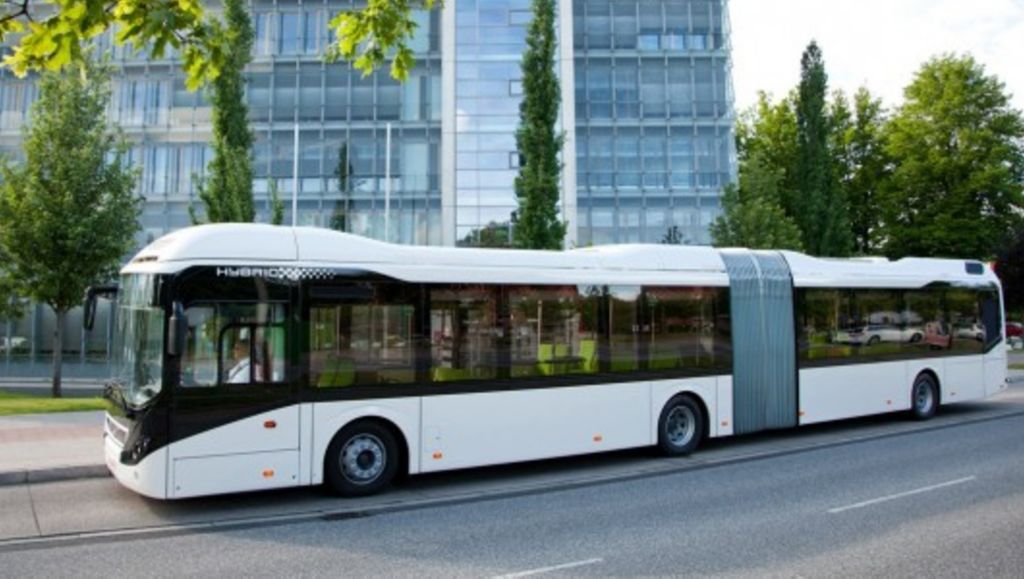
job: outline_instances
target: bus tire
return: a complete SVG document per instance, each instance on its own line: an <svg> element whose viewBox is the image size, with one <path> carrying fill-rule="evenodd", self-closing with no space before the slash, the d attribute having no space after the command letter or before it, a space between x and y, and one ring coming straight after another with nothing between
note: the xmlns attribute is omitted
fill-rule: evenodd
<svg viewBox="0 0 1024 579"><path fill-rule="evenodd" d="M939 402L939 392L935 379L929 373L921 373L916 379L912 388L911 403L911 414L914 419L919 420L927 420L931 418L936 414Z"/></svg>
<svg viewBox="0 0 1024 579"><path fill-rule="evenodd" d="M332 440L328 447L325 459L325 479L329 486L339 495L347 497L364 496L374 494L391 484L397 473L401 459L397 441L390 430L377 422L369 421L359 421L344 427Z"/></svg>
<svg viewBox="0 0 1024 579"><path fill-rule="evenodd" d="M705 426L705 418L701 407L692 397L685 395L680 395L673 398L666 404L661 413L658 425L658 447L663 454L670 456L686 456L693 452L699 445L703 439Z"/></svg>

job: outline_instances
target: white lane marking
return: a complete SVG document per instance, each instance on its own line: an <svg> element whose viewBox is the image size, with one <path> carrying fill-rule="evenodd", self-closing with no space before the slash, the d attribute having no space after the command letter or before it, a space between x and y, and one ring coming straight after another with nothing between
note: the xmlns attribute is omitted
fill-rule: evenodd
<svg viewBox="0 0 1024 579"><path fill-rule="evenodd" d="M496 576L492 579L512 579L547 573L562 570L597 564L603 562L603 558L595 558L585 560L528 570L513 573L504 575Z"/></svg>
<svg viewBox="0 0 1024 579"><path fill-rule="evenodd" d="M939 489L956 485L963 484L975 480L976 476L971 476L936 484L912 490L877 498L841 507L829 509L827 513L834 514L875 504Z"/></svg>

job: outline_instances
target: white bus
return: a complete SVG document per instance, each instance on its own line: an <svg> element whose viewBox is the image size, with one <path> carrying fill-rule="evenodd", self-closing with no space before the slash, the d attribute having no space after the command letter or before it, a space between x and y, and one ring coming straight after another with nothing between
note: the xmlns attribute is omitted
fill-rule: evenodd
<svg viewBox="0 0 1024 579"><path fill-rule="evenodd" d="M976 261L923 259L819 259L792 252L656 245L621 245L553 252L398 246L327 230L233 224L194 227L169 234L146 247L122 270L117 297L117 375L106 391L111 403L105 426L105 460L118 481L143 495L165 499L326 483L343 496L365 495L386 487L395 476L533 460L651 445L670 455L688 455L704 439L895 411L927 419L943 404L985 398L1007 387L1001 290L991 269Z"/></svg>

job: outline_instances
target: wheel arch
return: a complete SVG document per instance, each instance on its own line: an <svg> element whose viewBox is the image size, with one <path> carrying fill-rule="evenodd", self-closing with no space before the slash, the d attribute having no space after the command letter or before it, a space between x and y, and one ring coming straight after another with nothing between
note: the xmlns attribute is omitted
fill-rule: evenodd
<svg viewBox="0 0 1024 579"><path fill-rule="evenodd" d="M657 422L665 408L674 400L681 397L686 397L692 399L703 414L703 438L706 440L712 436L711 423L715 418L710 411L711 408L698 388L693 388L684 386L676 389L662 400L661 404L655 410L654 414L655 418L653 427L655 435L654 440L657 443Z"/></svg>
<svg viewBox="0 0 1024 579"><path fill-rule="evenodd" d="M403 431L397 424L388 418L377 414L370 414L352 418L337 427L329 440L333 441L342 431L355 424L364 423L372 423L388 430L395 438L399 448L399 460L397 477L401 478L410 475L409 463L411 451L408 440ZM322 473L326 471L326 463L328 459L326 448L330 447L330 441L327 446L319 461Z"/></svg>

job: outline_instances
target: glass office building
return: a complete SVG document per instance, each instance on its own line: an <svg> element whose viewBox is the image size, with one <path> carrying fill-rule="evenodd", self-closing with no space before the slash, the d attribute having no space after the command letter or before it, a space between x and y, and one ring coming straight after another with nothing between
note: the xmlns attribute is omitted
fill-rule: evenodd
<svg viewBox="0 0 1024 579"><path fill-rule="evenodd" d="M247 93L253 131L258 219L267 220L271 182L286 202L286 223L292 222L290 197L297 191L297 224L328 227L338 206L346 207L348 231L392 242L431 245L474 245L482 227L508 227L516 203L513 187L518 162L514 138L522 89L519 64L531 15L529 0L448 0L442 10L415 14L420 27L413 42L417 63L407 82L399 84L384 73L364 77L344 64L324 64L321 57L330 38L326 23L335 12L355 6L351 1L251 0L256 36ZM735 174L728 18L726 0L558 0L558 69L562 87L561 120L564 137L561 211L569 225L566 246L660 241L674 225L686 243L708 243L708 226L719 213L721 189ZM133 143L132 159L141 169L139 189L146 199L139 244L189 224L189 204L197 203L195 182L210 159L211 107L205 95L187 91L174 53L159 61L113 45L105 34L100 48L110 48L116 68L109 113ZM0 150L18 157L23 126L37 89L31 79L17 79L5 71L0 72ZM53 317L39 307L23 320L0 325L0 336L23 337L31 356L48 351ZM83 337L78 316L69 316L65 349L85 359L91 351L101 359L110 347L102 311L92 336ZM339 165L346 165L350 179L344 195L337 178ZM0 366L11 357L10 348L0 352ZM385 151L389 127L391 152Z"/></svg>

